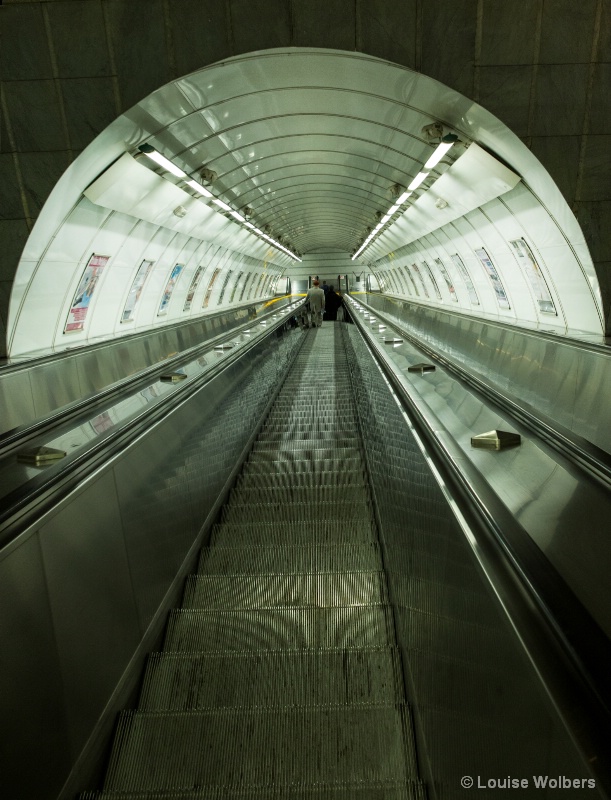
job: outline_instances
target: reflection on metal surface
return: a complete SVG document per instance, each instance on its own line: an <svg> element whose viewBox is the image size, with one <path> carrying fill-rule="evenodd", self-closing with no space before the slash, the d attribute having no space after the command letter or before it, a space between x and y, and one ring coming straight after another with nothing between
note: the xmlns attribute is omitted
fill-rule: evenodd
<svg viewBox="0 0 611 800"><path fill-rule="evenodd" d="M521 443L521 437L519 434L497 430L493 430L488 432L480 434L471 438L471 445L476 448L487 449L498 451L505 448L520 445Z"/></svg>
<svg viewBox="0 0 611 800"><path fill-rule="evenodd" d="M430 372L435 371L436 368L435 365L428 363L419 363L408 367L408 372L420 372L421 374L425 372Z"/></svg>
<svg viewBox="0 0 611 800"><path fill-rule="evenodd" d="M17 456L18 462L38 465L42 465L60 460L66 456L66 452L62 450L43 446L34 448L20 452Z"/></svg>
<svg viewBox="0 0 611 800"><path fill-rule="evenodd" d="M382 341L386 344L399 344L403 342L404 341L400 338L394 337L388 337L384 336L383 338L382 336Z"/></svg>
<svg viewBox="0 0 611 800"><path fill-rule="evenodd" d="M215 346L214 350L220 350L231 349L235 346L233 342L226 342Z"/></svg>
<svg viewBox="0 0 611 800"><path fill-rule="evenodd" d="M160 381L168 383L176 383L186 379L187 375L183 373L171 373L164 375L160 375Z"/></svg>

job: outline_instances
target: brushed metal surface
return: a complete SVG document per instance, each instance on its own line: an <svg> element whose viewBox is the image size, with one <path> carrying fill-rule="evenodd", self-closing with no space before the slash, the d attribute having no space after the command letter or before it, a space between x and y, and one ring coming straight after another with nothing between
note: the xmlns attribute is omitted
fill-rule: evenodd
<svg viewBox="0 0 611 800"><path fill-rule="evenodd" d="M535 332L506 327L480 319L466 317L377 294L368 294L367 301L373 308L396 318L399 323L430 346L441 351L449 358L484 378L498 388L516 397L607 452L611 452L611 418L603 401L611 390L611 353L581 345L578 341L538 336Z"/></svg>
<svg viewBox="0 0 611 800"><path fill-rule="evenodd" d="M3 646L0 661L0 701L2 708L0 715L0 755L2 796L8 798L34 798L40 796L40 777L44 775L44 789L48 797L56 796L70 767L72 754L69 727L64 707L63 681L42 559L38 533L34 532L19 545L0 555L0 640Z"/></svg>
<svg viewBox="0 0 611 800"><path fill-rule="evenodd" d="M70 731L72 755L77 757L110 697L140 639L140 634L115 488L115 479L112 472L107 472L73 497L72 501L41 527L39 533L48 595L62 676L65 711Z"/></svg>
<svg viewBox="0 0 611 800"><path fill-rule="evenodd" d="M6 375L2 381L0 393L0 433L11 430L22 424L23 419L31 419L35 417L35 407L31 389L30 376L26 371Z"/></svg>

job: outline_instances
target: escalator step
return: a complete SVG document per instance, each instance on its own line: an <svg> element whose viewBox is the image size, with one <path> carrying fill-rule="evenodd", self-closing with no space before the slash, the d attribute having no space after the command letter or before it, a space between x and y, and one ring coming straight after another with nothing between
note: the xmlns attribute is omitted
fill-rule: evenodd
<svg viewBox="0 0 611 800"><path fill-rule="evenodd" d="M385 647L394 644L394 622L390 607L383 605L367 606L317 608L280 608L248 610L218 610L176 609L170 612L163 649L178 652L215 652L257 650L378 647Z"/></svg>
<svg viewBox="0 0 611 800"><path fill-rule="evenodd" d="M343 545L293 545L227 547L219 546L203 548L200 553L198 574L262 574L279 573L292 574L322 572L334 572L343 569L352 572L378 572L381 568L381 559L378 544L347 544Z"/></svg>
<svg viewBox="0 0 611 800"><path fill-rule="evenodd" d="M88 792L80 796L80 800L286 800L362 800L427 800L426 789L422 783L414 781L395 782L379 782L354 785L349 784L328 786L322 785L311 787L296 786L251 788L207 788L203 789L132 792Z"/></svg>
<svg viewBox="0 0 611 800"><path fill-rule="evenodd" d="M337 472L323 471L316 473L310 472L260 473L248 470L239 476L236 483L236 489L242 489L295 488L294 487L316 489L324 487L368 486L364 469L342 470Z"/></svg>
<svg viewBox="0 0 611 800"><path fill-rule="evenodd" d="M244 466L242 476L248 476L252 474L263 475L275 475L279 474L291 476L304 474L311 475L318 475L331 473L335 475L364 470L364 462L359 451L350 456L320 458L315 461L284 458L275 460L272 454L264 460L248 460Z"/></svg>
<svg viewBox="0 0 611 800"><path fill-rule="evenodd" d="M355 650L297 651L273 651L254 653L208 654L194 653L155 653L149 657L138 710L155 711L177 710L182 711L216 707L287 707L332 705L393 704L402 699L403 687L400 661L396 649L389 648Z"/></svg>
<svg viewBox="0 0 611 800"><path fill-rule="evenodd" d="M108 790L129 789L182 789L205 788L213 776L213 786L240 787L316 786L322 783L404 781L417 776L414 761L409 710L405 706L372 705L368 706L276 709L220 709L192 712L128 712L122 715L104 788Z"/></svg>
<svg viewBox="0 0 611 800"><path fill-rule="evenodd" d="M364 485L347 485L308 487L268 487L246 488L238 487L230 491L229 504L244 505L280 505L287 506L297 504L309 504L315 506L323 504L360 504L366 506L370 497L369 492Z"/></svg>
<svg viewBox="0 0 611 800"><path fill-rule="evenodd" d="M240 609L295 608L322 608L384 604L388 602L383 573L355 572L317 573L316 574L228 575L191 575L186 583L182 608L220 609L227 610Z"/></svg>
<svg viewBox="0 0 611 800"><path fill-rule="evenodd" d="M273 521L253 521L245 523L221 523L214 526L211 539L212 544L219 543L225 545L264 545L281 544L285 545L308 544L362 543L376 541L377 538L370 519L359 519L355 520L321 520L292 522L289 528L285 522Z"/></svg>
<svg viewBox="0 0 611 800"><path fill-rule="evenodd" d="M371 506L365 499L348 502L308 502L244 504L233 504L223 507L221 515L222 523L233 523L263 522L272 520L290 522L335 520L339 522L351 520L372 520L372 514ZM287 530L287 538L290 542L291 533Z"/></svg>
<svg viewBox="0 0 611 800"><path fill-rule="evenodd" d="M249 456L249 463L260 461L272 462L286 460L291 462L300 461L320 462L328 459L361 458L361 450L353 443L340 446L336 445L325 447L305 447L291 446L291 442L279 448L257 447L256 441Z"/></svg>

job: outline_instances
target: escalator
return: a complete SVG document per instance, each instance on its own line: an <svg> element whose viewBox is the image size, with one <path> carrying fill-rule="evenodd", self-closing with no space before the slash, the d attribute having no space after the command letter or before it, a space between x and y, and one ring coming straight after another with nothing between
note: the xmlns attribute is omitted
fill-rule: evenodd
<svg viewBox="0 0 611 800"><path fill-rule="evenodd" d="M609 724L605 692L608 640L525 531L435 420L426 432L426 414L409 405L418 390L438 412L446 398L479 420L487 417L440 372L405 383L409 365L423 359L355 308L354 324L337 323L304 332L293 326L290 310L213 348L181 366L183 382L160 385L154 404L142 390L136 416L128 406L122 427L103 429L92 453L76 450L56 466L37 471L29 465L17 512L8 508L0 553L0 635L5 646L0 678L7 687L0 722L1 795L12 800L188 800L285 797L456 800L470 796L495 800L502 781L519 781L520 797L610 797ZM606 508L589 484L591 507Z"/></svg>
<svg viewBox="0 0 611 800"><path fill-rule="evenodd" d="M406 696L401 661L361 442L346 353L339 325L310 331L267 417L199 561L198 572L187 579L182 606L170 614L162 652L150 656L137 709L121 715L103 791L85 795L89 798L167 797L194 798L247 797L352 797L414 800L427 796L419 777L411 713Z"/></svg>

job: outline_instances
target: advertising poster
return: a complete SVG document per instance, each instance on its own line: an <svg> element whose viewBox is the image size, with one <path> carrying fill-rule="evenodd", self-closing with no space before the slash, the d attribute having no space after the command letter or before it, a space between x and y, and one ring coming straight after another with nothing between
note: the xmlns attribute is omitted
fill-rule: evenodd
<svg viewBox="0 0 611 800"><path fill-rule="evenodd" d="M208 307L213 288L216 280L221 271L220 268L216 268L212 275L205 294L202 305L202 308L206 308Z"/></svg>
<svg viewBox="0 0 611 800"><path fill-rule="evenodd" d="M204 271L204 266L199 266L196 271L190 285L188 290L187 295L183 309L183 311L188 311L191 307L193 298L198 286Z"/></svg>
<svg viewBox="0 0 611 800"><path fill-rule="evenodd" d="M230 296L229 302L232 303L234 300L237 289L241 279L244 274L244 271L240 271L237 276Z"/></svg>
<svg viewBox="0 0 611 800"><path fill-rule="evenodd" d="M230 278L233 273L233 270L229 270L226 274L225 278L222 285L221 290L218 301L218 305L222 304L225 294Z"/></svg>
<svg viewBox="0 0 611 800"><path fill-rule="evenodd" d="M429 293L424 281L422 275L418 266L414 263L412 264L412 268L417 276L422 287L426 298L429 298Z"/></svg>
<svg viewBox="0 0 611 800"><path fill-rule="evenodd" d="M131 287L123 312L121 319L122 323L132 321L134 309L140 297L144 285L154 262L150 261L144 260L139 267Z"/></svg>
<svg viewBox="0 0 611 800"><path fill-rule="evenodd" d="M523 238L509 242L518 261L525 273L529 281L532 288L540 310L542 313L557 314L548 286L539 266L529 246L525 240Z"/></svg>
<svg viewBox="0 0 611 800"><path fill-rule="evenodd" d="M430 267L426 261L423 261L423 265L430 279L435 291L436 295L439 300L442 300L442 296L439 287L432 271Z"/></svg>
<svg viewBox="0 0 611 800"><path fill-rule="evenodd" d="M408 277L410 282L413 289L413 293L419 298L420 294L410 269L407 265L404 268L405 272Z"/></svg>
<svg viewBox="0 0 611 800"><path fill-rule="evenodd" d="M437 258L436 257L435 262L440 272L446 283L449 292L451 297L454 302L458 302L458 300L455 289L447 269L441 259Z"/></svg>
<svg viewBox="0 0 611 800"><path fill-rule="evenodd" d="M254 274L254 272L250 272L247 277L242 287L239 299L239 303L243 300L245 293L248 287L249 283L253 278Z"/></svg>
<svg viewBox="0 0 611 800"><path fill-rule="evenodd" d="M86 266L71 304L66 323L64 329L64 333L83 330L91 299L101 275L111 256L105 256L92 254Z"/></svg>
<svg viewBox="0 0 611 800"><path fill-rule="evenodd" d="M489 277L492 284L499 307L510 309L509 301L500 278L495 267L485 249L481 248L475 251Z"/></svg>
<svg viewBox="0 0 611 800"><path fill-rule="evenodd" d="M163 315L167 312L167 308L169 304L171 297L180 275L185 265L175 265L170 274L169 278L162 296L157 316Z"/></svg>
<svg viewBox="0 0 611 800"><path fill-rule="evenodd" d="M479 299L471 278L469 273L461 258L457 253L451 256L453 262L457 268L464 281L468 291L470 302L475 305L479 305Z"/></svg>

